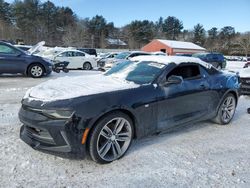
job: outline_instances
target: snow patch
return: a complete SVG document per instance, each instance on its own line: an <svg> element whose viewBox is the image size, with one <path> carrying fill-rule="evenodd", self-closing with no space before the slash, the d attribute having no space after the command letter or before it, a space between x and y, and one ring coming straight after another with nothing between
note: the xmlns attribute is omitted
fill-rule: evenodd
<svg viewBox="0 0 250 188"><path fill-rule="evenodd" d="M195 44L191 42L178 41L170 40L165 40L157 39L157 40L166 45L172 48L183 49L190 49L203 50L205 51L206 49Z"/></svg>

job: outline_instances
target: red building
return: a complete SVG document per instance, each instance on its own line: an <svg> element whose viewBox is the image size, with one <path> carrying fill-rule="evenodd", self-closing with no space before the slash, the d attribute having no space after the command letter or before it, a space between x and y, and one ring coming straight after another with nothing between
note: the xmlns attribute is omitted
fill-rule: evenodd
<svg viewBox="0 0 250 188"><path fill-rule="evenodd" d="M183 54L191 54L199 52L205 52L206 50L206 49L195 44L191 42L176 41L172 40L167 40L155 39L143 47L142 48L141 50L143 51L150 52L154 52L161 51L168 54L168 55Z"/></svg>

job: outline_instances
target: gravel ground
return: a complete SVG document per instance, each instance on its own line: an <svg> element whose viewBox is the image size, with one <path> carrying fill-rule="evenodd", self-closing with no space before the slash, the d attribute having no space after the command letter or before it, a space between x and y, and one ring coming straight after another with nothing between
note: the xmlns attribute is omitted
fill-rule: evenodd
<svg viewBox="0 0 250 188"><path fill-rule="evenodd" d="M207 122L197 123L184 128L163 134L157 135L134 141L131 147L125 156L119 160L107 165L99 165L89 160L74 160L64 159L36 151L31 148L19 139L19 131L21 124L18 119L18 111L21 99L27 89L43 81L66 75L63 73L58 74L53 74L47 78L37 79L28 78L20 76L0 76L0 183L0 187L109 187L250 187L250 115L246 113L247 108L250 107L250 97L241 97L237 109L235 116L231 124L227 126L222 126ZM75 71L67 75L75 75L86 74L86 72ZM93 71L88 73L94 74L97 72Z"/></svg>

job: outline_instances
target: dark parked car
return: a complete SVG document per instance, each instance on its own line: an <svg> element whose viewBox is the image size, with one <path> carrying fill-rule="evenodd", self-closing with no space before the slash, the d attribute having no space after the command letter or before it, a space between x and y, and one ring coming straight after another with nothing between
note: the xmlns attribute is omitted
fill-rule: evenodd
<svg viewBox="0 0 250 188"><path fill-rule="evenodd" d="M196 53L192 55L192 57L196 57L199 58L204 61L211 64L218 69L224 69L226 66L226 61L223 55L219 53Z"/></svg>
<svg viewBox="0 0 250 188"><path fill-rule="evenodd" d="M21 139L35 149L53 153L58 155L63 153L69 155L75 155L83 157L88 153L95 162L102 163L107 163L121 158L128 149L133 139L156 133L178 126L204 120L212 119L217 123L224 125L229 123L234 115L238 99L239 82L237 74L221 72L210 65L196 58L188 57L155 56L154 62L151 55L151 60L135 62L127 61L114 67L104 74L71 78L62 78L39 85L27 92L23 100L19 115L20 120L23 124L20 131Z"/></svg>
<svg viewBox="0 0 250 188"><path fill-rule="evenodd" d="M245 63L244 68L250 67L250 57L248 57L247 60L246 65Z"/></svg>
<svg viewBox="0 0 250 188"><path fill-rule="evenodd" d="M239 70L240 79L241 83L240 92L241 95L250 95L250 67L246 67L246 68Z"/></svg>
<svg viewBox="0 0 250 188"><path fill-rule="evenodd" d="M192 57L192 54L176 54L176 56L181 56Z"/></svg>
<svg viewBox="0 0 250 188"><path fill-rule="evenodd" d="M52 69L52 64L50 61L37 56L35 56L19 49L12 45L4 42L0 42L0 74L3 73L9 73L13 74L20 73L36 78L42 77L43 75L47 75L51 73Z"/></svg>
<svg viewBox="0 0 250 188"><path fill-rule="evenodd" d="M125 51L127 52L122 52L116 55L112 60L105 62L104 69L109 69L115 65L116 65L122 62L129 60L131 58L133 58L139 56L147 56L152 55L152 53L140 51Z"/></svg>
<svg viewBox="0 0 250 188"><path fill-rule="evenodd" d="M96 49L90 48L78 48L77 50L84 52L88 54L96 57L97 55Z"/></svg>

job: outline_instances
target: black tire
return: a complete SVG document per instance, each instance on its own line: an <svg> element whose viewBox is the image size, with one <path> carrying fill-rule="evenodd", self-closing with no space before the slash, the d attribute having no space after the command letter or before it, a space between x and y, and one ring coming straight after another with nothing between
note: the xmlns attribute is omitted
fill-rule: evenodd
<svg viewBox="0 0 250 188"><path fill-rule="evenodd" d="M235 96L232 94L230 93L226 95L222 101L220 105L216 116L213 120L215 123L222 125L226 125L230 123L233 118L237 104L237 102ZM231 99L232 101L232 109L230 112L229 109L227 114L226 110L226 106L225 103L228 102L226 101ZM230 116L230 117L226 119L225 116L228 116L226 115ZM224 114L226 113L227 115Z"/></svg>
<svg viewBox="0 0 250 188"><path fill-rule="evenodd" d="M247 109L248 114L250 114L250 108Z"/></svg>
<svg viewBox="0 0 250 188"><path fill-rule="evenodd" d="M60 73L60 70L59 69L55 69L54 72L59 73Z"/></svg>
<svg viewBox="0 0 250 188"><path fill-rule="evenodd" d="M39 78L43 76L45 72L45 70L43 66L44 65L42 65L38 63L33 63L35 64L31 64L28 69L28 75L32 77L33 78Z"/></svg>
<svg viewBox="0 0 250 188"><path fill-rule="evenodd" d="M109 163L115 160L119 159L124 156L125 152L126 153L130 146L133 138L134 132L134 128L133 123L130 117L127 115L121 112L117 111L118 112L113 112L105 116L99 120L91 132L89 136L89 153L92 159L93 160L98 163L103 164ZM120 138L113 135L117 135L118 135L125 134L130 136L126 137L120 137L121 138L126 138L126 142L125 140L122 141L118 139ZM115 132L115 127L119 127L119 125L123 124L121 130L116 132L118 133L116 134ZM113 134L108 136L108 131L107 133L106 129L108 125ZM103 152L104 154L106 149L106 155L105 153L103 157L100 151L105 151ZM112 140L112 137L115 137L115 140ZM119 146L117 150L117 144L119 144L120 148ZM117 121L120 119L121 117L121 121ZM112 125L113 127L114 129L112 129ZM131 129L131 133L129 132ZM119 155L119 151L121 151L120 153ZM122 122L125 121L125 123ZM121 123L116 123L119 122ZM105 135L107 136L102 136ZM109 147L107 146L110 145Z"/></svg>
<svg viewBox="0 0 250 188"><path fill-rule="evenodd" d="M89 62L85 62L83 65L83 70L91 70L92 68L91 63Z"/></svg>

